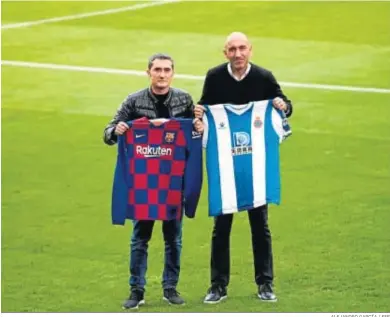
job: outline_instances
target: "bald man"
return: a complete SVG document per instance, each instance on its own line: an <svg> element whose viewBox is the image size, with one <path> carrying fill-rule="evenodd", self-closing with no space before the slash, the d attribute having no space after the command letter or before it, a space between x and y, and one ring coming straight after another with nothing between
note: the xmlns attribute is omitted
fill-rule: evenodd
<svg viewBox="0 0 390 317"><path fill-rule="evenodd" d="M217 66L208 71L204 83L202 95L194 111L197 118L202 118L204 110L203 104L211 105L228 103L233 104L243 104L253 101L272 99L274 107L284 111L287 117L291 116L293 108L290 100L285 96L275 78L271 72L250 62L252 54L252 46L246 35L240 32L233 32L226 39L223 52L228 62ZM264 301L277 301L273 288L273 263L271 235L268 225L268 206L264 205L247 211L248 213L251 231L255 273L255 282L257 286L257 293L259 298ZM215 217L212 236L211 259L211 285L203 302L212 304L217 303L227 298L227 289L230 277L230 249L229 245L230 235L233 218L232 213Z"/></svg>

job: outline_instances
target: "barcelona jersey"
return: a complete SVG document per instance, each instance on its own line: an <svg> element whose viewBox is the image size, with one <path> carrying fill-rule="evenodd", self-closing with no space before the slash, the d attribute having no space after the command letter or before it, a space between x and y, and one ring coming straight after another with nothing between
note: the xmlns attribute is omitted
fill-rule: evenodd
<svg viewBox="0 0 390 317"><path fill-rule="evenodd" d="M117 161L114 179L112 198L112 220L114 224L125 224L125 219L146 220L164 220L181 219L183 212L183 206L186 215L190 218L194 217L200 194L202 183L202 138L193 129L192 119L171 119L158 123L145 118L141 118L127 123L130 127L124 135L118 137L118 150Z"/></svg>

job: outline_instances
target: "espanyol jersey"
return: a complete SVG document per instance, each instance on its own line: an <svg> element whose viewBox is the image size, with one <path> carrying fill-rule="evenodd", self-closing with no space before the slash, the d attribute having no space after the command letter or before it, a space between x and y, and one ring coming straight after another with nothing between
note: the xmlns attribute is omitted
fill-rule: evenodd
<svg viewBox="0 0 390 317"><path fill-rule="evenodd" d="M125 219L146 220L169 220L181 218L183 204L185 209L185 214L190 218L194 217L200 194L202 182L202 140L200 135L193 131L192 119L170 119L158 125L145 118L127 122L129 128L124 135L118 137L118 153L112 195L112 220L114 224L125 224Z"/></svg>
<svg viewBox="0 0 390 317"><path fill-rule="evenodd" d="M272 105L272 100L264 100L241 105L221 104L208 106L203 117L205 128L203 139L203 145L206 149L206 161L208 180L208 186L209 216L216 216L254 208L269 203L280 204L279 144L292 133L283 111L275 109Z"/></svg>

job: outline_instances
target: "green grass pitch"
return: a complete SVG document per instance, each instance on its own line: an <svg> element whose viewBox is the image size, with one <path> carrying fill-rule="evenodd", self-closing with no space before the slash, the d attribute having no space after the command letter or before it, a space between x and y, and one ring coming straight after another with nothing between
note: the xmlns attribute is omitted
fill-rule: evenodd
<svg viewBox="0 0 390 317"><path fill-rule="evenodd" d="M178 289L187 301L186 307L169 307L162 299L161 282L163 259L163 244L160 224L156 225L150 247L145 312L378 312L389 311L390 287L390 94L302 88L284 86L284 91L293 101L295 110L291 121L293 136L282 145L282 205L270 207L270 224L273 240L275 271L275 290L280 300L274 304L261 303L256 296L249 225L246 213L235 215L231 238L231 281L228 300L216 306L203 305L202 300L209 285L209 262L212 219L207 216L207 189L205 184L196 220L185 219L181 277ZM103 128L127 94L148 85L147 77L10 66L2 65L2 197L1 308L3 312L120 312L122 302L128 294L128 257L131 226L115 227L110 224L110 202L115 150L102 143ZM222 48L226 34L236 30L246 32L254 44L253 61L271 70L279 81L390 89L390 2L187 2L183 1L138 10L26 27L2 30L2 60L141 70L145 70L148 56L159 51L171 54L175 59L177 72L181 74L204 75L207 69L223 61ZM103 10L136 4L126 2L2 2L2 25ZM190 92L196 101L201 95L202 80L178 79L173 84Z"/></svg>

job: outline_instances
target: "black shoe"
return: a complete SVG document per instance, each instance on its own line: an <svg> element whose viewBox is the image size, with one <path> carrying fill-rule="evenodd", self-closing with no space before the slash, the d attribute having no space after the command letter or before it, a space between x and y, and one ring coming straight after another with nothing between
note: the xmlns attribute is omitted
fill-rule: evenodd
<svg viewBox="0 0 390 317"><path fill-rule="evenodd" d="M140 305L141 305L145 304L144 297L144 291L141 289L132 289L129 297L123 304L122 308L125 309L138 309Z"/></svg>
<svg viewBox="0 0 390 317"><path fill-rule="evenodd" d="M213 285L215 286L210 287L204 300L204 303L210 304L214 304L218 303L227 298L227 291L226 287L221 286L217 286Z"/></svg>
<svg viewBox="0 0 390 317"><path fill-rule="evenodd" d="M164 289L163 295L163 299L167 301L168 301L169 304L176 305L181 305L185 304L185 302L183 298L181 297L179 292L174 288L166 288L168 289Z"/></svg>
<svg viewBox="0 0 390 317"><path fill-rule="evenodd" d="M267 284L260 285L258 291L258 297L263 301L272 302L276 302L277 300L277 298L273 291L272 286L270 283L265 283Z"/></svg>

